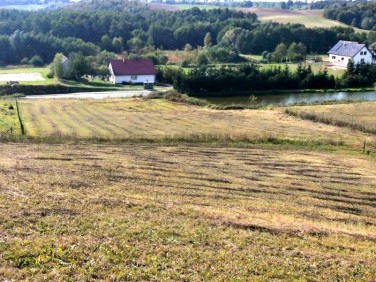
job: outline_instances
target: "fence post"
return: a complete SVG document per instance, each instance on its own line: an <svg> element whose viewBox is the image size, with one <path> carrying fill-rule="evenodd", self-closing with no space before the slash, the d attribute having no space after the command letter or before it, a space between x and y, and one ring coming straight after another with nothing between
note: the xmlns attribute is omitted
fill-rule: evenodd
<svg viewBox="0 0 376 282"><path fill-rule="evenodd" d="M16 106L18 118L20 125L21 133L22 137L25 133L24 127L20 114L20 112L17 97L16 100Z"/></svg>
<svg viewBox="0 0 376 282"><path fill-rule="evenodd" d="M363 147L363 154L365 154L366 144L366 140L364 140Z"/></svg>

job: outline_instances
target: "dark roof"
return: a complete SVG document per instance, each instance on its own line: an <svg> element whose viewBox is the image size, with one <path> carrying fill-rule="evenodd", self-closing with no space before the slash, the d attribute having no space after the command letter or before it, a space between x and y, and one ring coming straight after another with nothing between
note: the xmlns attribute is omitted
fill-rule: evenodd
<svg viewBox="0 0 376 282"><path fill-rule="evenodd" d="M346 41L340 41L328 51L329 54L333 54L335 55L352 57L356 55L364 46L365 48L365 44L359 44L358 42Z"/></svg>
<svg viewBox="0 0 376 282"><path fill-rule="evenodd" d="M153 63L151 59L147 58L148 59L135 59L115 60L111 60L110 62L114 75L143 75L156 74L156 71Z"/></svg>

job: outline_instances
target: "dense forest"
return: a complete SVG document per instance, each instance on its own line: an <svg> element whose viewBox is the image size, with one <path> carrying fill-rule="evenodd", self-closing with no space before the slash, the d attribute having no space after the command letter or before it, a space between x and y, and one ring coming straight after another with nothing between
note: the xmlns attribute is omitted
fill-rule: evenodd
<svg viewBox="0 0 376 282"><path fill-rule="evenodd" d="M286 25L270 22L262 24L254 13L246 13L225 8L209 10L201 10L197 8L176 12L156 10L152 10L145 4L123 0L94 0L89 2L79 3L48 11L23 11L0 9L0 65L17 64L38 55L44 63L50 63L57 52L68 54L74 52L80 52L85 56L95 55L104 50L116 53L128 52L140 55L146 49L160 49L169 50L184 49L187 45L193 48L204 45L205 35L210 34L210 47L215 48L226 48L238 53L251 54L260 54L264 51L272 52L278 44L283 43L288 46L293 42L305 44L308 52L325 53L338 39L372 43L374 40L371 35L355 33L351 28L334 27L329 29L318 28L312 29L306 28L302 25Z"/></svg>
<svg viewBox="0 0 376 282"><path fill-rule="evenodd" d="M362 4L352 5L349 6L345 4L341 7L335 7L324 10L324 17L331 19L336 20L351 26L361 28L363 29L376 31L376 3L360 3Z"/></svg>

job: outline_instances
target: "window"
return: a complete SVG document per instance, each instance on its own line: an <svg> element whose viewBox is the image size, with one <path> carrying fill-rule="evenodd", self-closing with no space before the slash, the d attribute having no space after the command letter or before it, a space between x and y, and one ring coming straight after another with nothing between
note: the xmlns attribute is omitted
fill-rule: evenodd
<svg viewBox="0 0 376 282"><path fill-rule="evenodd" d="M336 59L336 56L332 56L332 59Z"/></svg>
<svg viewBox="0 0 376 282"><path fill-rule="evenodd" d="M341 60L344 60L344 57L341 57Z"/></svg>
<svg viewBox="0 0 376 282"><path fill-rule="evenodd" d="M362 63L366 62L365 61L362 57L361 62Z"/></svg>
<svg viewBox="0 0 376 282"><path fill-rule="evenodd" d="M364 50L363 55L367 55L367 52L365 51Z"/></svg>
<svg viewBox="0 0 376 282"><path fill-rule="evenodd" d="M362 52L361 50L360 55L363 55L363 51Z"/></svg>
<svg viewBox="0 0 376 282"><path fill-rule="evenodd" d="M137 80L137 75L132 75L131 78L131 80Z"/></svg>

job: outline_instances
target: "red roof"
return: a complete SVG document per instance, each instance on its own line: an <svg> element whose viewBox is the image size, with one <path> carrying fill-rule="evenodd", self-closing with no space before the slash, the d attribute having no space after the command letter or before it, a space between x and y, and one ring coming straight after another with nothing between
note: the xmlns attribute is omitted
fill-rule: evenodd
<svg viewBox="0 0 376 282"><path fill-rule="evenodd" d="M149 58L145 58L147 59L135 59L115 60L111 60L110 62L114 75L145 75L156 74L156 71L153 63L151 59Z"/></svg>

